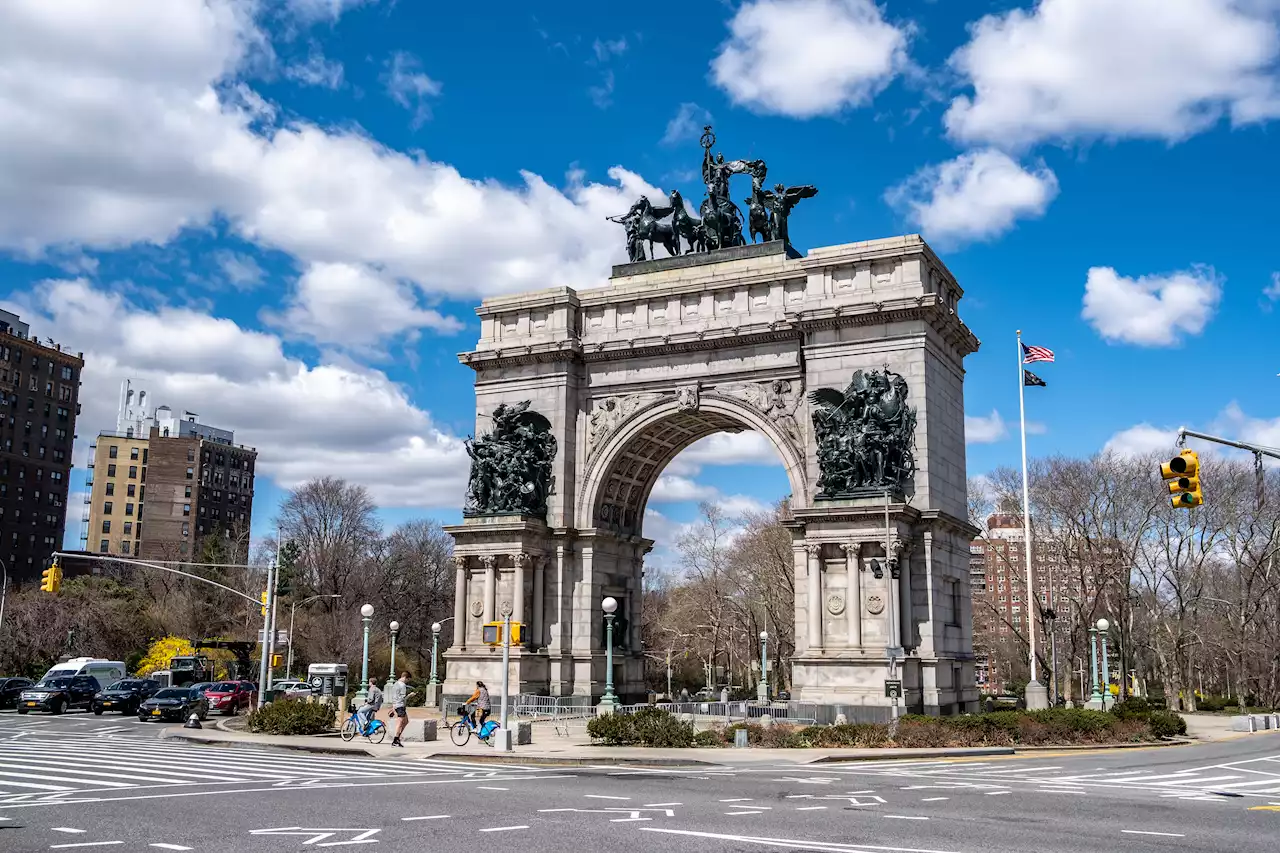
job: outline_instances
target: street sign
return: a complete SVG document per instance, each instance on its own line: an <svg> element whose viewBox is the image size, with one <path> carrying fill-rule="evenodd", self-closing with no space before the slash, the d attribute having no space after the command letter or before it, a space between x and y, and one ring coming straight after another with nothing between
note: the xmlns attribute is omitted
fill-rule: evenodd
<svg viewBox="0 0 1280 853"><path fill-rule="evenodd" d="M899 699L902 695L902 680L885 680L885 696L888 698Z"/></svg>

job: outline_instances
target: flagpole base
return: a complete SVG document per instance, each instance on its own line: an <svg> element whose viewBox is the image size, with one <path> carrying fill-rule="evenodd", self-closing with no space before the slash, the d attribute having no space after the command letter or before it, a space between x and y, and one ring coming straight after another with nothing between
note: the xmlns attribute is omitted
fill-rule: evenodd
<svg viewBox="0 0 1280 853"><path fill-rule="evenodd" d="M1049 693L1046 686L1037 681L1028 683L1025 692L1025 701L1027 710L1044 710L1050 708L1049 699Z"/></svg>

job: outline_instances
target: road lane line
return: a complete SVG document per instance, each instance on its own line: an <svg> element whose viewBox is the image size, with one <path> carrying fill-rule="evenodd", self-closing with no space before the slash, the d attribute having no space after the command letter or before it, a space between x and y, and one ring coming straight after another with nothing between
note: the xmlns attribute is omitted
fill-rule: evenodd
<svg viewBox="0 0 1280 853"><path fill-rule="evenodd" d="M1169 837L1185 837L1185 834L1153 831L1121 830L1122 834L1130 834L1154 836Z"/></svg>
<svg viewBox="0 0 1280 853"><path fill-rule="evenodd" d="M742 811L736 811L723 813L728 816L738 816L758 814L763 814L763 810L746 810Z"/></svg>
<svg viewBox="0 0 1280 853"><path fill-rule="evenodd" d="M87 830L65 827L51 827L51 831L73 834L82 834L87 832Z"/></svg>
<svg viewBox="0 0 1280 853"><path fill-rule="evenodd" d="M883 815L882 817L889 819L916 820L929 820L929 818L925 816L915 816L893 815Z"/></svg>
<svg viewBox="0 0 1280 853"><path fill-rule="evenodd" d="M164 843L152 843L147 846L163 849L179 851L188 851L193 850L193 848L180 845Z"/></svg>
<svg viewBox="0 0 1280 853"><path fill-rule="evenodd" d="M98 846L122 845L124 841L115 841L93 842L72 843L55 845L51 845L49 849L57 849L76 848Z"/></svg>
<svg viewBox="0 0 1280 853"><path fill-rule="evenodd" d="M684 804L677 802L668 802L666 803L655 803L643 804L647 807L659 807L676 806L680 806Z"/></svg>
<svg viewBox="0 0 1280 853"><path fill-rule="evenodd" d="M500 832L529 829L529 825L516 825L514 826L483 828L478 830L480 832Z"/></svg>
<svg viewBox="0 0 1280 853"><path fill-rule="evenodd" d="M1007 795L1011 793L1010 791L993 791L989 792L985 792L985 795L991 796L992 795Z"/></svg>
<svg viewBox="0 0 1280 853"><path fill-rule="evenodd" d="M821 810L825 810L829 807L825 806L808 806L804 807L796 807L795 810L798 811Z"/></svg>
<svg viewBox="0 0 1280 853"><path fill-rule="evenodd" d="M636 817L632 818L627 818L611 819L610 822L635 822L650 821L652 818L644 817Z"/></svg>
<svg viewBox="0 0 1280 853"><path fill-rule="evenodd" d="M626 801L632 799L629 797L614 796L602 795L583 795L587 798L610 800Z"/></svg>
<svg viewBox="0 0 1280 853"><path fill-rule="evenodd" d="M477 790L503 791L507 791L510 789L503 787L477 786Z"/></svg>
<svg viewBox="0 0 1280 853"><path fill-rule="evenodd" d="M930 797L928 798L922 798L921 802L927 802L944 801L950 799L947 797Z"/></svg>
<svg viewBox="0 0 1280 853"><path fill-rule="evenodd" d="M718 801L722 803L747 802L750 802L752 798L733 798L729 799L722 799Z"/></svg>
<svg viewBox="0 0 1280 853"><path fill-rule="evenodd" d="M406 817L400 819L403 821L414 821L425 820L446 819L450 817L449 815L431 815L427 816Z"/></svg>

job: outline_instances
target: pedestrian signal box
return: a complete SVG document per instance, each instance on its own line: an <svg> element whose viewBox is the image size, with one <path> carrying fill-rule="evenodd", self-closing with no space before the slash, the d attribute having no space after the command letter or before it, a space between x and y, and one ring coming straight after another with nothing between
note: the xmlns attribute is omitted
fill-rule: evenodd
<svg viewBox="0 0 1280 853"><path fill-rule="evenodd" d="M506 623L502 621L495 621L484 624L482 634L482 640L486 645L499 646L503 644L503 628ZM510 622L511 632L510 645L520 645L522 624L518 622Z"/></svg>

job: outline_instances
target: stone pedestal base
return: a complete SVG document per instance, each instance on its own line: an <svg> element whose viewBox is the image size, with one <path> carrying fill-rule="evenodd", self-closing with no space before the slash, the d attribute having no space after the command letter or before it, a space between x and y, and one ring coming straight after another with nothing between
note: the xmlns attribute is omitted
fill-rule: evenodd
<svg viewBox="0 0 1280 853"><path fill-rule="evenodd" d="M1025 689L1025 701L1027 710L1043 710L1049 708L1049 695L1047 687L1037 682L1030 682Z"/></svg>
<svg viewBox="0 0 1280 853"><path fill-rule="evenodd" d="M445 653L448 676L443 686L445 696L468 696L475 691L477 681L483 681L489 690L496 711L502 684L502 648L483 646L478 649L469 648L462 650L452 649ZM525 694L548 695L549 659L545 653L513 648L510 652L508 676L509 695Z"/></svg>
<svg viewBox="0 0 1280 853"><path fill-rule="evenodd" d="M424 706L439 709L442 697L442 684L428 684L425 689Z"/></svg>

